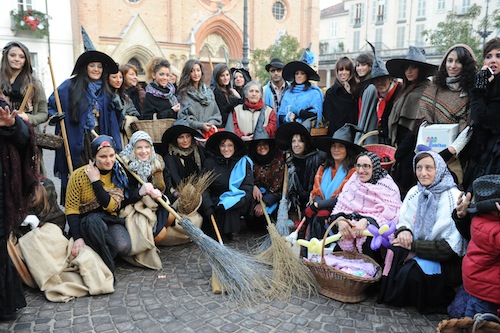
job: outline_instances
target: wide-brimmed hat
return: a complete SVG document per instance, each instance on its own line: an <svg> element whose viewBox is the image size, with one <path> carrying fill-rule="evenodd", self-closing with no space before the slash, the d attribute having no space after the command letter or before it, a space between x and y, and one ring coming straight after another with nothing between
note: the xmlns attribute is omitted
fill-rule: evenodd
<svg viewBox="0 0 500 333"><path fill-rule="evenodd" d="M419 68L419 71L423 71L425 73L425 77L431 76L437 70L438 66L426 62L426 58L424 49L417 47L413 46L409 46L408 55L403 59L391 59L387 61L386 66L388 71L392 76L400 78L404 78L404 73L409 64Z"/></svg>
<svg viewBox="0 0 500 333"><path fill-rule="evenodd" d="M288 63L284 66L282 74L283 78L287 81L294 81L295 73L300 70L307 74L308 80L319 81L321 80L317 72L304 61L293 61Z"/></svg>
<svg viewBox="0 0 500 333"><path fill-rule="evenodd" d="M76 74L81 68L87 65L92 62L98 62L102 63L104 72L111 74L117 73L119 69L117 64L111 57L104 53L96 50L90 50L92 51L87 51L81 54L78 58L75 65L73 70L72 75Z"/></svg>
<svg viewBox="0 0 500 333"><path fill-rule="evenodd" d="M294 135L298 134L304 136L307 142L307 143L311 143L312 138L309 131L301 124L297 122L290 122L280 125L277 130L275 137L277 146L283 150L289 150L291 147L291 141Z"/></svg>
<svg viewBox="0 0 500 333"><path fill-rule="evenodd" d="M335 143L339 143L344 145L347 150L353 151L356 155L366 150L366 149L361 146L354 143L354 138L357 131L357 127L353 124L347 123L333 133L332 137L320 137L314 140L314 146L320 150L330 153L331 146Z"/></svg>
<svg viewBox="0 0 500 333"><path fill-rule="evenodd" d="M272 58L268 64L266 64L265 68L268 73L270 69L272 67L279 69L283 69L285 65L281 59L277 58Z"/></svg>
<svg viewBox="0 0 500 333"><path fill-rule="evenodd" d="M223 140L230 139L233 143L235 147L235 153L242 154L246 154L247 148L243 140L238 136L234 133L229 131L219 131L219 132L212 134L208 139L206 143L205 148L214 152L219 152L219 145Z"/></svg>
<svg viewBox="0 0 500 333"><path fill-rule="evenodd" d="M193 138L199 137L197 138L203 138L203 135L199 132L192 128L188 126L180 124L175 124L166 130L162 136L162 145L167 145L171 143L177 144L176 143L176 139L182 134L187 133L191 135Z"/></svg>
<svg viewBox="0 0 500 333"><path fill-rule="evenodd" d="M473 213L486 213L498 210L495 204L496 202L500 203L500 174L491 174L489 175L482 176L474 180L473 184L474 200L476 202L469 207L468 212Z"/></svg>

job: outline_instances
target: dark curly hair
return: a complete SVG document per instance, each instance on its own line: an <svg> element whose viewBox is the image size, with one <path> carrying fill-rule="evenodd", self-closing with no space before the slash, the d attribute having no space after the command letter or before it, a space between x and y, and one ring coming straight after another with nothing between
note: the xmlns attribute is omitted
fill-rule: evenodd
<svg viewBox="0 0 500 333"><path fill-rule="evenodd" d="M460 75L460 86L464 91L468 91L474 87L476 71L477 71L477 65L472 54L463 46L456 46L450 49L449 49L442 61L436 74L433 80L437 86L442 88L447 89L446 79L448 76L446 69L446 64L449 54L453 51L457 52L458 61L463 65L462 71Z"/></svg>

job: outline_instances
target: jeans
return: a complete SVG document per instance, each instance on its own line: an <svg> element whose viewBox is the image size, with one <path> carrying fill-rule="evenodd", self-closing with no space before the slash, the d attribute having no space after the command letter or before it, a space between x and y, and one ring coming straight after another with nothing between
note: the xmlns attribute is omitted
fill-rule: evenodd
<svg viewBox="0 0 500 333"><path fill-rule="evenodd" d="M468 300L466 309L465 316L469 317L474 318L474 315L478 313L491 313L497 316L497 312L500 307L500 305L499 304L495 304L491 302L479 299L471 295L470 294L470 298Z"/></svg>

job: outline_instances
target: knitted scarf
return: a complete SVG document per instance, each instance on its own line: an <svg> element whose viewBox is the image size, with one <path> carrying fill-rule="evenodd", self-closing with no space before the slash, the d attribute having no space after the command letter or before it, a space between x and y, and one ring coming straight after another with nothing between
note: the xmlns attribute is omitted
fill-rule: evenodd
<svg viewBox="0 0 500 333"><path fill-rule="evenodd" d="M175 95L175 88L172 83L168 82L166 87L162 87L155 81L152 82L146 86L146 93L148 93L156 97L162 98L163 99L167 99L172 106L173 106L179 103Z"/></svg>
<svg viewBox="0 0 500 333"><path fill-rule="evenodd" d="M129 169L137 174L144 182L148 182L148 178L152 175L152 163L156 158L156 154L154 148L153 142L151 136L147 133L143 131L137 131L131 136L129 143L125 147L119 155L128 161L128 165ZM151 153L147 160L145 161L138 159L134 151L135 146L137 142L142 140L147 141L151 146Z"/></svg>
<svg viewBox="0 0 500 333"><path fill-rule="evenodd" d="M264 105L264 101L261 99L256 103L252 103L247 99L246 98L244 103L249 109L256 110L261 110Z"/></svg>
<svg viewBox="0 0 500 333"><path fill-rule="evenodd" d="M414 238L427 240L436 222L436 213L438 210L438 205L440 194L456 186L452 176L447 167L446 163L439 154L431 151L417 153L413 161L413 167L415 172L416 164L415 159L421 154L426 153L431 155L435 163L436 169L436 174L432 184L426 187L422 185L418 181L417 185L420 192L418 199L418 203L416 215Z"/></svg>
<svg viewBox="0 0 500 333"><path fill-rule="evenodd" d="M372 152L364 152L361 156L365 155L369 157L372 163L372 176L368 182L372 184L376 184L379 180L383 178L387 175L387 171L381 167L381 163L380 158L378 155Z"/></svg>
<svg viewBox="0 0 500 333"><path fill-rule="evenodd" d="M207 106L214 100L214 96L212 92L204 83L200 83L199 89L197 89L192 86L186 91L187 95L191 97L194 100L198 102L202 105Z"/></svg>
<svg viewBox="0 0 500 333"><path fill-rule="evenodd" d="M89 104L89 109L88 109L86 122L84 126L85 130L89 131L94 129L97 123L97 119L93 112L94 106L98 110L102 112L104 109L102 94L102 80L98 80L93 82L89 82L86 92L86 99L91 102Z"/></svg>

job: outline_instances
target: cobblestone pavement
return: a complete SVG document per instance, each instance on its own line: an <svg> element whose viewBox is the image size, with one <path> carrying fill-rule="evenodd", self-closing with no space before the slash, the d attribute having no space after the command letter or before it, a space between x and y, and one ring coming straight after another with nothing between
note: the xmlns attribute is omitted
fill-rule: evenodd
<svg viewBox="0 0 500 333"><path fill-rule="evenodd" d="M227 295L213 295L209 283L211 269L195 243L181 246L161 248L161 256L164 267L159 271L138 268L123 262L118 263L115 290L112 294L79 298L67 303L52 303L46 300L42 292L35 290L26 291L27 307L23 309L16 321L0 323L0 332L144 332L148 333L165 332L288 332L340 332L344 333L365 332L433 332L439 321L446 318L440 315L422 316L412 308L396 308L377 304L374 296L358 304L345 304L320 296L295 295L289 301L273 300L247 307L242 307L229 301ZM226 245L244 250L255 244L256 234L247 234L242 236L238 242L234 241Z"/></svg>
<svg viewBox="0 0 500 333"><path fill-rule="evenodd" d="M194 243L181 246L160 248L164 268L159 271L138 268L121 261L117 264L115 290L112 294L79 298L67 303L52 303L46 300L42 292L35 290L26 290L27 307L21 310L16 321L0 322L0 332L58 332L62 333L107 332L201 332L205 333L220 332L298 332L334 332L349 333L388 332L434 332L438 322L447 317L442 315L422 316L413 308L398 308L377 304L374 295L358 304L344 304L322 296L295 295L288 301L277 300L267 301L248 307L242 307L229 301L227 295L214 295L209 284L211 269L201 252ZM241 236L239 241L230 242L226 246L235 247L245 252L255 244L258 235L249 233ZM54 152L45 151L44 159L50 176ZM57 189L60 184L54 179Z"/></svg>

